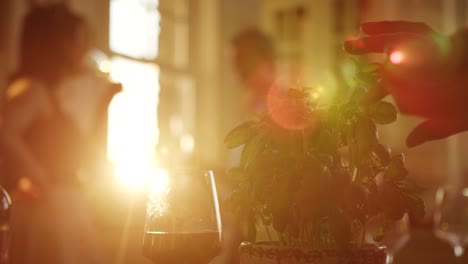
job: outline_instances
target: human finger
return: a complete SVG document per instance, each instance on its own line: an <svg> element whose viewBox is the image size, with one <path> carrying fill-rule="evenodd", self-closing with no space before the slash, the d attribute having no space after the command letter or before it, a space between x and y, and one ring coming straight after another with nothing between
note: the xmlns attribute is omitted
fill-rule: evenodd
<svg viewBox="0 0 468 264"><path fill-rule="evenodd" d="M445 120L428 120L418 125L415 129L413 129L410 133L407 138L406 143L408 147L414 147L422 144L428 141L443 139L448 137L468 130L468 122L461 120L453 120L449 121Z"/></svg>
<svg viewBox="0 0 468 264"><path fill-rule="evenodd" d="M377 21L375 22L363 22L360 27L362 32L369 35L393 34L394 33L409 33L422 34L429 33L433 32L432 28L424 23L420 22L398 21Z"/></svg>
<svg viewBox="0 0 468 264"><path fill-rule="evenodd" d="M447 123L460 123L460 121L455 122L452 120L467 120L466 113L468 97L468 91L462 84L467 83L468 79L468 75L462 74L441 80L437 76L438 73L428 72L419 72L402 67L393 67L389 65L381 69L381 75L387 89L394 99L401 113L419 116L426 119L437 120L446 120Z"/></svg>
<svg viewBox="0 0 468 264"><path fill-rule="evenodd" d="M383 53L388 51L389 47L394 46L399 43L406 41L409 39L417 37L417 35L410 33L400 33L396 34L388 34L372 36L364 37L358 39L352 40L348 40L344 43L344 47L347 52L351 54L379 53Z"/></svg>

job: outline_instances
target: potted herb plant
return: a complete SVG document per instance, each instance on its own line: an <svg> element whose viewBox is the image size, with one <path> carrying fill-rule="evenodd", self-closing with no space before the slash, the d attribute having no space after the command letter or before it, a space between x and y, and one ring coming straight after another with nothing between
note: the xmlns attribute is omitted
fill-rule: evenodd
<svg viewBox="0 0 468 264"><path fill-rule="evenodd" d="M383 218L382 225L374 235L376 241L382 239L389 222L400 219L406 213L416 217L424 216L424 204L418 193L421 189L408 178L403 154L394 154L387 145L380 143L376 126L393 123L397 117L397 111L393 104L383 101L362 105L363 98L379 81L377 67L373 65L360 65L355 61L356 75L332 102L320 102L320 91L309 88L281 90L272 90L267 99L268 110L233 129L226 137L225 143L228 148L243 146L240 164L228 171L229 176L238 183L236 189L226 198L226 205L233 213L247 240L240 246L241 264L280 263L385 263L386 252L384 247L373 246L365 243L366 225L370 219L376 217ZM269 241L258 242L255 237L258 231L266 233Z"/></svg>

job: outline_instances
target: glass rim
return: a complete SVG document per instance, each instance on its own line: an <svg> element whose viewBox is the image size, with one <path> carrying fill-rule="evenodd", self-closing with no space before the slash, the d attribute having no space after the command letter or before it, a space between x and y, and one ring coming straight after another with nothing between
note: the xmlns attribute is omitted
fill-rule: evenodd
<svg viewBox="0 0 468 264"><path fill-rule="evenodd" d="M190 173L194 174L196 173L200 174L203 173L214 174L214 170L213 169L209 169L193 167L182 167L180 168L160 168L158 169L166 171L169 175L174 174Z"/></svg>

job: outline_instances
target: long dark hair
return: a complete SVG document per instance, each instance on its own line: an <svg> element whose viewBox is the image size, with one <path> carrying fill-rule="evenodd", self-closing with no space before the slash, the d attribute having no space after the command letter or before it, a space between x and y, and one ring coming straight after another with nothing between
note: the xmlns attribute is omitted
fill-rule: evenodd
<svg viewBox="0 0 468 264"><path fill-rule="evenodd" d="M67 55L64 47L71 43L74 33L80 25L84 24L84 19L70 11L64 4L54 4L45 6L36 6L32 8L23 21L19 50L19 63L16 71L10 80L10 82L22 77L28 77L37 79L47 84L48 87L52 87L63 78L63 74L72 66Z"/></svg>

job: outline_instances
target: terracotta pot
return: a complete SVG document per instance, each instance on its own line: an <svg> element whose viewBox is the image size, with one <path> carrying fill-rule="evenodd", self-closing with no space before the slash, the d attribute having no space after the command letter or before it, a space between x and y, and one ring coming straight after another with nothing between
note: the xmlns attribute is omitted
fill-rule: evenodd
<svg viewBox="0 0 468 264"><path fill-rule="evenodd" d="M283 247L276 245L273 243L249 243L243 242L240 247L240 263L243 264L324 264L386 264L386 248L373 245L367 245L362 248L358 249L341 250L327 249L296 248L292 247Z"/></svg>

